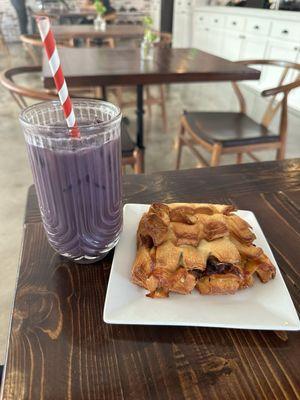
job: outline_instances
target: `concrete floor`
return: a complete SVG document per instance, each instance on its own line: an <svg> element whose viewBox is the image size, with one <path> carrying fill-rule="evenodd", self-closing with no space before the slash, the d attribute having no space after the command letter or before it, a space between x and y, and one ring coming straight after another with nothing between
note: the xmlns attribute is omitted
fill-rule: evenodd
<svg viewBox="0 0 300 400"><path fill-rule="evenodd" d="M8 330L9 317L13 299L22 233L22 226L27 189L32 182L21 130L18 121L19 109L7 91L0 87L0 135L1 139L0 152L0 186L1 190L0 203L0 255L2 262L0 277L0 363L3 363ZM151 120L145 114L145 123L147 131L145 140L147 148L146 159L146 172L174 169L176 151L174 145L179 125L179 117L183 109L214 110L237 110L237 103L227 82L217 84L203 84L173 85L167 88L167 105L169 125L167 133L162 132L162 126L159 109L154 109ZM287 158L300 157L300 144L299 140L300 116L290 112L287 152ZM31 63L20 45L11 45L10 49L11 55L10 59L0 53L0 69L13 66ZM260 119L263 108L263 102L254 101L254 97L249 111L253 118ZM195 159L186 151L183 156L182 168L191 168L197 165ZM261 152L260 157L264 160L273 159L274 155L270 152ZM134 120L134 110L123 110L125 115ZM234 158L230 156L222 159L223 164L234 163ZM35 86L40 84L39 78L31 79L31 84ZM132 129L134 133L134 122L132 123Z"/></svg>

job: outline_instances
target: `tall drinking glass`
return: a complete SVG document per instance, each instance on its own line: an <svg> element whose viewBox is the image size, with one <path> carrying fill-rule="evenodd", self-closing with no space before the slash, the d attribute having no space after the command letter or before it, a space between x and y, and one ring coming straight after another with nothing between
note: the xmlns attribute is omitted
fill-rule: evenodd
<svg viewBox="0 0 300 400"><path fill-rule="evenodd" d="M107 102L85 99L73 100L73 106L80 133L80 138L71 138L59 101L45 102L27 108L19 115L25 138L43 222L50 244L58 253L80 263L88 263L96 261L104 257L117 243L122 227L121 153L121 114L119 108Z"/></svg>

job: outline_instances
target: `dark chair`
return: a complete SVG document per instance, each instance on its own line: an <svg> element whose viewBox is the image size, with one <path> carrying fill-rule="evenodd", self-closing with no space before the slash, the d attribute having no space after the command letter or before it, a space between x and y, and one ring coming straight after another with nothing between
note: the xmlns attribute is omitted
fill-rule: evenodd
<svg viewBox="0 0 300 400"><path fill-rule="evenodd" d="M272 97L265 112L261 123L258 123L246 115L246 104L243 96L236 82L232 82L233 87L239 101L240 108L240 112L193 112L185 111L181 119L181 125L178 140L178 151L176 165L176 169L179 169L181 159L182 147L187 146L195 155L198 159L201 166L218 166L221 154L237 154L237 163L242 163L242 158L245 153L256 161L261 161L252 153L261 150L276 150L278 160L284 159L286 146L288 117L287 109L288 95L294 89L300 86L300 81L297 77L293 82L286 84L284 82L290 69L300 71L300 64L296 64L291 62L274 60L249 60L237 62L244 65L261 65L281 67L283 70L278 86L271 89L265 90L260 94L264 97ZM276 113L281 108L279 132L277 134L270 131L269 126ZM199 146L211 153L210 163L209 164L195 146Z"/></svg>
<svg viewBox="0 0 300 400"><path fill-rule="evenodd" d="M41 100L41 101L54 100L58 99L56 92L43 89L34 89L22 86L15 82L16 77L23 74L41 73L42 69L41 66L23 66L5 70L1 73L0 80L3 86L9 91L16 102L21 109L27 107L27 103L26 99ZM130 165L133 169L135 173L142 173L142 162L141 151L137 148L135 144L131 139L128 130L129 121L125 119L122 123L122 132L121 136L122 142L122 160L123 172L125 169L126 165Z"/></svg>

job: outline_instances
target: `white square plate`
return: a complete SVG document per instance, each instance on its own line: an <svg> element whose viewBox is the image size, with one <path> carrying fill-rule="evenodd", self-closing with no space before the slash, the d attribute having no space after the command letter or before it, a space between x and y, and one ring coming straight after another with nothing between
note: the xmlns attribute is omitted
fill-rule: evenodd
<svg viewBox="0 0 300 400"><path fill-rule="evenodd" d="M195 290L189 295L182 295L170 292L170 298L158 299L153 299L146 297L146 290L136 285L131 282L131 269L136 253L136 232L141 216L148 210L149 206L140 204L126 204L124 208L124 228L115 251L106 296L104 311L104 322L114 324L164 325L185 326L218 327L249 329L284 330L300 330L300 323L295 309L272 252L253 212L240 210L236 213L252 226L257 237L255 244L261 247L276 267L277 273L275 279L264 285L256 278L253 287L242 290L233 295L224 295L204 296Z"/></svg>

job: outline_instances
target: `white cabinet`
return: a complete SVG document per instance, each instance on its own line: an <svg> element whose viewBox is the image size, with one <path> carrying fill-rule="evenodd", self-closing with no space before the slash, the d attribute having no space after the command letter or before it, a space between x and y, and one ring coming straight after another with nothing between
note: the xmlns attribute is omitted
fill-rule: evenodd
<svg viewBox="0 0 300 400"><path fill-rule="evenodd" d="M292 108L300 110L300 87L290 92L288 103L289 101L289 106L294 107ZM300 70L299 73L295 73L296 75L295 77L300 80ZM300 55L299 53L296 62L300 64Z"/></svg>
<svg viewBox="0 0 300 400"><path fill-rule="evenodd" d="M188 12L186 11L181 11L176 14L176 16L174 22L175 23L175 27L173 37L173 47L180 48L186 48L190 46L191 28L190 20L190 16Z"/></svg>
<svg viewBox="0 0 300 400"><path fill-rule="evenodd" d="M264 59L265 57L266 51L267 39L266 38L262 38L255 35L245 34L247 35L241 35L242 39L243 37L243 42L240 50L239 59L243 60L258 59Z"/></svg>
<svg viewBox="0 0 300 400"><path fill-rule="evenodd" d="M225 34L223 38L222 51L221 56L232 61L236 61L240 59L241 47L245 36L240 33L230 31Z"/></svg>
<svg viewBox="0 0 300 400"><path fill-rule="evenodd" d="M267 46L265 58L268 59L283 60L295 62L298 56L299 52L299 47L298 43L289 42L278 40L269 40ZM263 69L261 80L264 88L270 88L274 87L278 85L283 72L283 69L279 67L265 66ZM295 76L295 72L292 71L286 76L285 81L286 83L290 82Z"/></svg>
<svg viewBox="0 0 300 400"><path fill-rule="evenodd" d="M270 59L285 60L300 63L300 13L280 11L241 9L237 9L226 7L201 7L195 9L190 26L192 27L192 46L206 52L234 61L252 59ZM255 66L261 69L261 81L249 81L241 83L250 96L260 96L260 92L264 89L278 86L283 69L279 68L266 66L261 67ZM181 15L178 20L174 34L177 42L182 47L187 47L184 39L186 19ZM300 88L290 93L289 105L300 112ZM186 9L184 0L175 0L176 10L182 12ZM293 71L286 76L285 84L296 78L297 72Z"/></svg>
<svg viewBox="0 0 300 400"><path fill-rule="evenodd" d="M246 35L242 35L243 41L241 45L239 59L242 60L246 60L265 59L266 50L267 44L267 39L256 34L255 35L247 34ZM262 80L244 81L243 83L261 92L263 88L262 85ZM255 66L256 70L257 69L263 70L260 66Z"/></svg>
<svg viewBox="0 0 300 400"><path fill-rule="evenodd" d="M206 42L205 51L214 55L219 56L222 54L223 37L223 33L222 30L218 29L209 28L205 28L206 32Z"/></svg>
<svg viewBox="0 0 300 400"><path fill-rule="evenodd" d="M191 46L192 28L192 19L193 21L192 12L192 0L177 0L174 7L173 28L173 47L178 48L187 48Z"/></svg>
<svg viewBox="0 0 300 400"><path fill-rule="evenodd" d="M195 13L193 20L193 35L192 46L200 50L219 56L222 48L222 39L223 37L222 30L218 28L223 24L222 18L216 16L208 15L203 16L202 14Z"/></svg>
<svg viewBox="0 0 300 400"><path fill-rule="evenodd" d="M226 25L225 25L228 30L241 31L243 31L245 26L246 20L246 18L244 17L239 16L235 15L229 15L226 20Z"/></svg>
<svg viewBox="0 0 300 400"><path fill-rule="evenodd" d="M283 21L278 20L280 21L277 21L273 24L271 32L271 36L277 38L285 40L295 40L295 39L300 37L300 24L298 21L297 23L283 20Z"/></svg>
<svg viewBox="0 0 300 400"><path fill-rule="evenodd" d="M300 63L300 46L298 42L288 42L284 40L270 40L267 47L266 58L269 59L274 59L283 60ZM265 88L269 88L274 87L278 85L282 76L283 70L282 68L268 66L263 69L262 81ZM292 108L300 109L300 89L296 89L290 93L288 103ZM294 80L298 74L295 70L289 72L285 78L283 83L287 84Z"/></svg>
<svg viewBox="0 0 300 400"><path fill-rule="evenodd" d="M269 33L271 28L272 22L261 18L250 17L246 19L246 32L259 36L267 36Z"/></svg>

